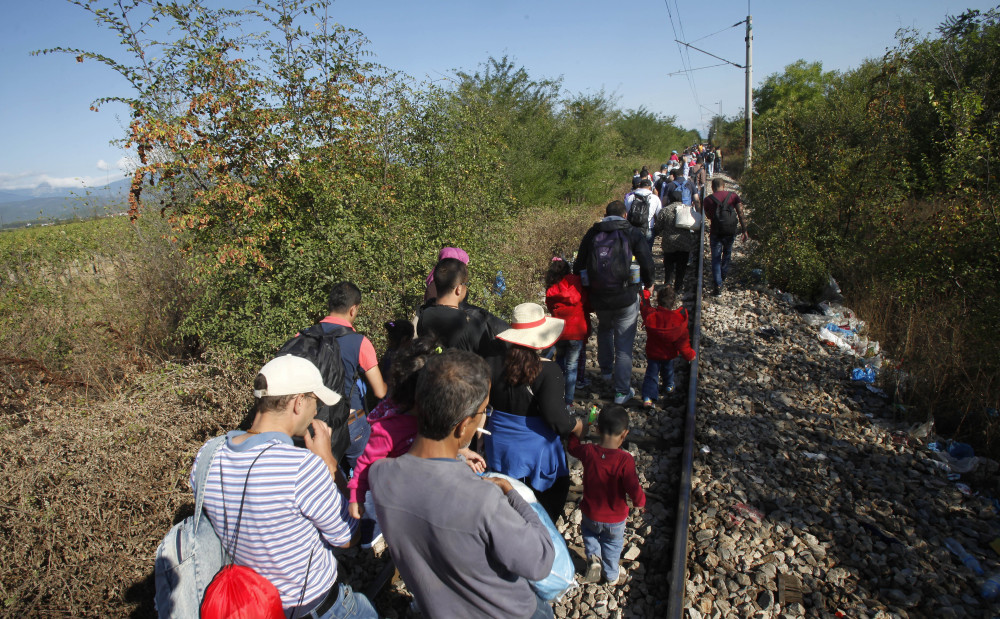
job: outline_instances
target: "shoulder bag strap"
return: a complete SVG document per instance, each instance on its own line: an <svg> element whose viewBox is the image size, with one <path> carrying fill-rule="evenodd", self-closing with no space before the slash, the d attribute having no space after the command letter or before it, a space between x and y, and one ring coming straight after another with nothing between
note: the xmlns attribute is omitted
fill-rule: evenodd
<svg viewBox="0 0 1000 619"><path fill-rule="evenodd" d="M235 526L235 530L231 545L227 553L230 558L234 555L235 549L238 543L240 528L247 490L250 473L252 468L264 453L275 445L272 443L258 453L248 469L244 482L244 487L242 493L240 505Z"/></svg>
<svg viewBox="0 0 1000 619"><path fill-rule="evenodd" d="M224 435L215 438L209 441L204 452L202 461L196 472L195 485L194 491L196 500L195 511L196 516L202 512L204 501L204 491L210 467L218 450L226 438ZM201 519L197 517L194 520L194 532L197 532L198 525Z"/></svg>

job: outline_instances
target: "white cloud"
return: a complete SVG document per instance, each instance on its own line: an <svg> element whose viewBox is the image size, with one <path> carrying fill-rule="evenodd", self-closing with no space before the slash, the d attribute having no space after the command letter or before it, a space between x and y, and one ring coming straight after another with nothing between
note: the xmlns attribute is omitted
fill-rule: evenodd
<svg viewBox="0 0 1000 619"><path fill-rule="evenodd" d="M133 159L127 156L123 156L116 161L113 165L100 158L95 166L99 169L106 171L121 171L127 173L131 173L136 168L136 164Z"/></svg>
<svg viewBox="0 0 1000 619"><path fill-rule="evenodd" d="M62 177L54 177L47 174L34 172L12 173L0 173L0 190L31 189L43 184L58 188L73 188L96 187L105 185L109 182L109 175ZM114 173L110 175L110 181L121 180L125 176Z"/></svg>
<svg viewBox="0 0 1000 619"><path fill-rule="evenodd" d="M130 174L135 170L137 166L137 162L129 156L122 156L116 163L117 168L125 173Z"/></svg>
<svg viewBox="0 0 1000 619"><path fill-rule="evenodd" d="M127 154L112 163L100 158L96 162L95 167L101 173L90 175L59 177L36 171L26 171L13 173L7 172L0 172L0 190L10 190L33 189L44 184L57 188L89 188L100 187L112 182L123 180L137 168L137 161L131 155Z"/></svg>

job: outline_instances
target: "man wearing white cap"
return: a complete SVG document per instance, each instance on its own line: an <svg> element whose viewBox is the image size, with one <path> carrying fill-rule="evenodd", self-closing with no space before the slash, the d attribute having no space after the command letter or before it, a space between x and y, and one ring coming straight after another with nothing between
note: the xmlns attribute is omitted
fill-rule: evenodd
<svg viewBox="0 0 1000 619"><path fill-rule="evenodd" d="M204 495L204 509L216 533L236 564L250 567L278 588L285 613L317 619L379 616L366 597L337 582L337 561L331 548L349 546L354 541L356 521L349 516L343 495L343 477L336 480L337 464L332 452L329 425L315 418L319 401L330 406L340 401L340 395L325 387L319 369L308 359L286 354L267 363L254 380L255 418L249 431L230 431L210 462L202 462L203 446L192 468L191 483L194 488L198 466L209 466ZM303 436L307 449L293 447L292 436Z"/></svg>

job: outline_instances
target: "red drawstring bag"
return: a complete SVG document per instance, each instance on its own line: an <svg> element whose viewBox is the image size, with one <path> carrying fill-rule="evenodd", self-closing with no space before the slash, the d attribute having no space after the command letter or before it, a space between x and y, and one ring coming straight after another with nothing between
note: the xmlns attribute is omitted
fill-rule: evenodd
<svg viewBox="0 0 1000 619"><path fill-rule="evenodd" d="M251 568L244 566L232 564L223 567L207 588L200 610L201 619L285 619L279 592L274 585Z"/></svg>

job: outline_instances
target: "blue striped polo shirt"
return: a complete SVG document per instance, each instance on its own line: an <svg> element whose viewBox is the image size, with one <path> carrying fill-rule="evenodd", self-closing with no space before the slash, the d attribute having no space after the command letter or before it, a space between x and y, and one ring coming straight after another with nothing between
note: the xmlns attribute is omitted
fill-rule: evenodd
<svg viewBox="0 0 1000 619"><path fill-rule="evenodd" d="M250 474L238 537L233 554L235 563L251 567L277 587L284 607L305 606L320 599L336 583L337 563L331 547L345 545L352 537L356 525L323 460L306 449L294 447L289 436L277 431L252 436L237 445L231 442L242 431L231 431L212 462L205 488L204 508L225 548L232 548L247 471L254 460L268 445L274 445L256 461ZM200 449L190 476L192 487L202 451Z"/></svg>

